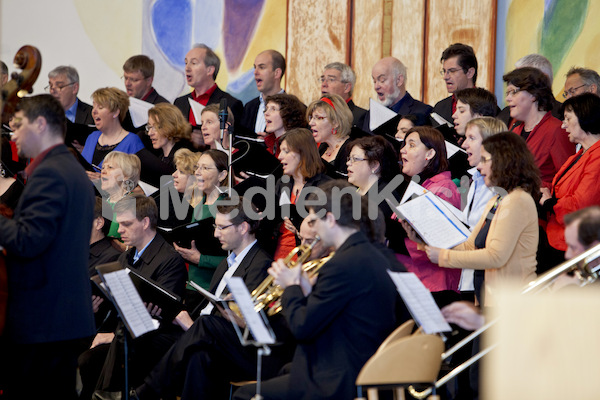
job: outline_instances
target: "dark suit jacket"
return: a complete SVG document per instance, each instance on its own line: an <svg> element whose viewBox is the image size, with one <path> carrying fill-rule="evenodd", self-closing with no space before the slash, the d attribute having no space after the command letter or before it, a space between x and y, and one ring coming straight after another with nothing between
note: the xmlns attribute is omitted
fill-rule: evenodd
<svg viewBox="0 0 600 400"><path fill-rule="evenodd" d="M453 122L452 115L453 114L452 109L452 96L443 99L434 105L433 109L433 113L434 112L438 114L449 122L451 123ZM440 125L434 121L432 124L434 126Z"/></svg>
<svg viewBox="0 0 600 400"><path fill-rule="evenodd" d="M161 235L157 233L152 241L144 251L136 263L133 263L133 258L135 254L135 247L121 254L119 261L124 267L132 267L143 276L152 280L169 292L179 296L183 297L185 287L187 278L187 271L184 260L179 254L171 245L167 243Z"/></svg>
<svg viewBox="0 0 600 400"><path fill-rule="evenodd" d="M267 269L271 266L272 260L268 253L261 249L257 242L255 243L243 259L233 275L243 279L250 292L256 288L267 276ZM209 291L214 294L220 282L228 268L227 259L224 259L219 265L212 277L209 287ZM207 305L208 301L204 299L190 314L193 319L197 319L202 309ZM225 288L224 294L228 293L228 289ZM213 314L217 311L214 309Z"/></svg>
<svg viewBox="0 0 600 400"><path fill-rule="evenodd" d="M7 262L9 293L7 322L5 335L9 340L20 343L41 343L68 340L92 336L95 332L88 272L88 256L94 204L93 188L82 167L64 145L59 145L50 150L30 176L17 207L13 219L0 218L0 243L8 252Z"/></svg>
<svg viewBox="0 0 600 400"><path fill-rule="evenodd" d="M218 86L209 99L207 104L219 104L222 98L226 98L228 107L231 109L234 115L234 122L241 121L243 112L243 105L241 101L232 96L229 93L222 91ZM174 105L178 107L181 111L185 118L188 119L190 110L190 105L188 99L192 97L191 93L180 97L174 100Z"/></svg>
<svg viewBox="0 0 600 400"><path fill-rule="evenodd" d="M162 96L152 87L151 90L150 94L148 96L144 101L154 104L165 103L170 103L167 99Z"/></svg>
<svg viewBox="0 0 600 400"><path fill-rule="evenodd" d="M236 124L236 130L240 135L254 137L256 136L255 128L258 110L260 105L260 101L259 96L247 102L244 106L243 113L239 124Z"/></svg>
<svg viewBox="0 0 600 400"><path fill-rule="evenodd" d="M299 285L287 287L282 297L283 311L291 331L298 342L291 367L290 378L291 386L285 399L352 399L355 394L355 380L361 368L396 325L395 311L397 291L386 271L389 263L368 241L364 234L357 232L349 237L336 251L334 257L321 268L317 281L309 295L305 298Z"/></svg>
<svg viewBox="0 0 600 400"><path fill-rule="evenodd" d="M102 264L113 262L117 260L121 254L116 248L112 246L110 239L104 237L104 238L94 243L90 247L89 262L88 266L90 276L93 276L97 274L95 267Z"/></svg>
<svg viewBox="0 0 600 400"><path fill-rule="evenodd" d="M353 116L353 121L352 125L355 126L359 127L363 127L364 121L365 116L367 112L367 110L360 107L356 106L352 100L350 100L347 104L351 111Z"/></svg>
<svg viewBox="0 0 600 400"><path fill-rule="evenodd" d="M414 99L407 91L402 100L401 98L402 103L399 109L396 111L393 104L390 108L397 112L400 115L406 115L411 114L417 116L417 126L425 125L429 125L429 116L432 111L432 107L429 105ZM366 132L372 132L369 127L370 121L370 111L366 112L362 129Z"/></svg>
<svg viewBox="0 0 600 400"><path fill-rule="evenodd" d="M74 123L82 124L87 125L96 125L92 116L92 106L81 101L81 100L77 99L78 101Z"/></svg>

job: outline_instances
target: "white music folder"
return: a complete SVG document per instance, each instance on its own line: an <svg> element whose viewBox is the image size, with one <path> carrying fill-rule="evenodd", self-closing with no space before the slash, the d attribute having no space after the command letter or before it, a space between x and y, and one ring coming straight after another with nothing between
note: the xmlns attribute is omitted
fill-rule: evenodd
<svg viewBox="0 0 600 400"><path fill-rule="evenodd" d="M471 233L458 216L462 213L451 205L446 205L444 201L440 199L432 193L428 191L423 195L415 198L400 205L396 209L397 213L401 218L406 219L423 240L426 243L431 246L449 249L467 240Z"/></svg>

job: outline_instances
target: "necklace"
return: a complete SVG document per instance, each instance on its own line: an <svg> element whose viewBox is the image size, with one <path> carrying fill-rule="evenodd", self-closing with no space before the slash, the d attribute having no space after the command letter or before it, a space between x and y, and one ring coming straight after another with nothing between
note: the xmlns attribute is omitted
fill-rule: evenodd
<svg viewBox="0 0 600 400"><path fill-rule="evenodd" d="M325 154L327 157L331 157L341 146L343 142L342 140L342 142L338 142L333 148L330 146L329 145L327 152L326 150Z"/></svg>

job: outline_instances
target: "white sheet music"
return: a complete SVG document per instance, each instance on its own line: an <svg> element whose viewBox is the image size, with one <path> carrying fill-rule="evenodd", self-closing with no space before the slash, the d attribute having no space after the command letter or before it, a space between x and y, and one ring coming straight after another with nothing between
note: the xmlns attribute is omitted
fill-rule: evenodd
<svg viewBox="0 0 600 400"><path fill-rule="evenodd" d="M460 220L444 203L431 192L428 192L424 195L416 198L398 206L397 210L401 216L407 220L419 235L427 244L431 246L449 249L465 241L470 236L470 231L464 226Z"/></svg>
<svg viewBox="0 0 600 400"><path fill-rule="evenodd" d="M154 104L132 97L129 97L130 104L129 111L132 119L133 125L137 128L148 123L148 110L154 107Z"/></svg>
<svg viewBox="0 0 600 400"><path fill-rule="evenodd" d="M462 152L466 154L466 151L463 149L447 141L445 141L445 145L447 153L447 157L448 159L450 158L458 152Z"/></svg>
<svg viewBox="0 0 600 400"><path fill-rule="evenodd" d="M454 125L445 119L440 115L434 112L433 111L430 115L432 119L433 119L440 125L444 125L444 124L450 127L454 127Z"/></svg>
<svg viewBox="0 0 600 400"><path fill-rule="evenodd" d="M154 323L149 313L145 307L126 269L123 269L103 275L112 296L120 309L122 316L130 330L131 335L135 338L158 328L158 325Z"/></svg>
<svg viewBox="0 0 600 400"><path fill-rule="evenodd" d="M237 304L255 341L262 344L275 344L275 338L270 333L260 315L255 311L251 296L242 278L233 276L227 280L227 285Z"/></svg>
<svg viewBox="0 0 600 400"><path fill-rule="evenodd" d="M373 99L370 99L370 107L369 111L370 115L369 127L372 132L374 130L386 122L397 116L397 113L390 109Z"/></svg>
<svg viewBox="0 0 600 400"><path fill-rule="evenodd" d="M200 125L201 117L202 110L206 107L205 106L196 101L191 99L192 98L188 98L190 106L194 116L197 125Z"/></svg>
<svg viewBox="0 0 600 400"><path fill-rule="evenodd" d="M415 182L411 180L410 180L406 190L401 200L400 204L404 204L406 202L414 195L420 196L426 193L428 191L424 187Z"/></svg>
<svg viewBox="0 0 600 400"><path fill-rule="evenodd" d="M389 274L404 302L415 320L423 329L427 334L432 334L451 331L452 329L445 320L431 294L415 274L413 273L392 272L388 270Z"/></svg>
<svg viewBox="0 0 600 400"><path fill-rule="evenodd" d="M138 184L143 191L145 195L146 196L150 196L155 193L159 190L158 188L145 182L141 181L139 181Z"/></svg>

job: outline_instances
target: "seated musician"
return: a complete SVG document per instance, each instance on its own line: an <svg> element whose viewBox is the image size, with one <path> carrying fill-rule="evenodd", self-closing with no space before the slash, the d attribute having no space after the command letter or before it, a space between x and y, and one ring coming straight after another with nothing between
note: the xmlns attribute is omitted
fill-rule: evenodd
<svg viewBox="0 0 600 400"><path fill-rule="evenodd" d="M118 261L125 267L135 270L143 276L153 281L167 291L179 296L183 295L187 273L183 260L177 253L161 236L156 234L157 209L153 200L142 195L136 195L120 200L115 206L116 217L122 239L129 249L120 256ZM91 349L80 355L79 364L83 387L81 398L91 398L94 388L103 391L120 391L123 387L121 367L122 361L122 343L124 331L121 324L115 332L100 333L95 336ZM156 363L168 348L176 336L175 327L168 321L157 330L142 336L132 341L130 350L131 358L129 370L132 383L139 382Z"/></svg>
<svg viewBox="0 0 600 400"><path fill-rule="evenodd" d="M205 300L194 310L184 311L177 316L175 321L185 333L171 348L136 391L139 399L155 399L178 395L182 395L182 399L213 399L226 398L230 380L244 380L253 379L256 375L256 349L242 346L230 322L222 316L221 312ZM255 234L260 221L250 219L242 206L244 199L240 197L240 202L234 206L217 205L215 237L219 239L224 250L231 250L231 255L220 263L211 281L210 292L220 297L228 292L224 279L233 276L242 277L250 291L258 286L265 278L272 259L257 242ZM268 377L275 376L282 365L290 360L293 347L292 345L274 347L273 352L265 361L263 372ZM279 341L285 340L282 327L277 332ZM256 212L257 208L252 205L252 209Z"/></svg>
<svg viewBox="0 0 600 400"><path fill-rule="evenodd" d="M320 270L316 283L312 285L301 272L299 267L288 269L280 259L268 271L285 290L282 297L283 314L292 333L298 342L289 373L263 382L261 392L267 399L349 399L354 397L356 379L360 369L396 325L395 304L397 292L386 270L390 266L385 258L375 250L364 233L360 231L361 221L352 218L353 205L362 208L361 197L349 191L350 184L343 181L333 181L320 186L320 206L309 206L308 225L314 227L324 246L334 246L336 253ZM235 399L250 399L256 392L255 385L246 385L235 392ZM346 190L342 196L333 196L332 192L337 192L337 186ZM310 194L309 199L316 200L317 196Z"/></svg>

